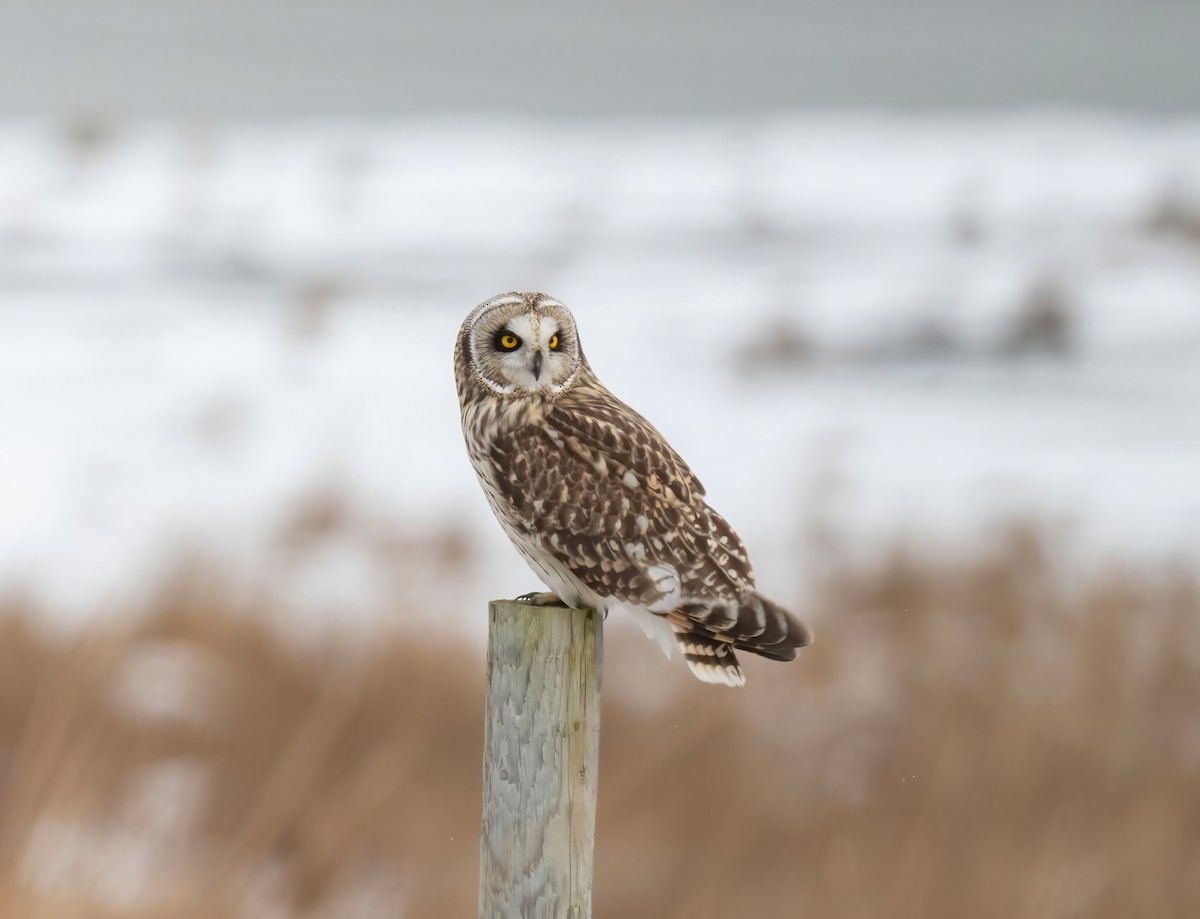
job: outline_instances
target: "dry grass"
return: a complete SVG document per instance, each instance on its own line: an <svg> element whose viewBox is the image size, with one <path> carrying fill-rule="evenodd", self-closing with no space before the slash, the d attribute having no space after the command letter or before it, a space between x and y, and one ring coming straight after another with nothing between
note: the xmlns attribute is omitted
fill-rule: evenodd
<svg viewBox="0 0 1200 919"><path fill-rule="evenodd" d="M881 564L837 571L810 612L819 621L819 643L793 667L751 661L750 686L740 693L692 683L677 662L667 667L647 643L610 628L606 678L595 903L597 917L1175 917L1200 916L1200 593L1188 578L1119 572L1069 579L1035 537L1017 531L971 561L935 562L898 553ZM280 617L230 601L208 586L181 581L147 618L62 639L41 634L34 609L12 602L0 621L0 915L21 917L460 916L473 914L476 884L483 665L481 648L399 634L363 647L298 648L263 623Z"/></svg>

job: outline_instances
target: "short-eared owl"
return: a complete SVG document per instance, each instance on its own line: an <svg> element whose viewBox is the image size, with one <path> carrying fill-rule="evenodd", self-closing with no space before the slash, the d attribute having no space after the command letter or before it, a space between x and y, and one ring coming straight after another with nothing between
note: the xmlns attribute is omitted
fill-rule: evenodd
<svg viewBox="0 0 1200 919"><path fill-rule="evenodd" d="M538 601L607 611L627 608L668 655L677 641L692 672L703 681L739 686L746 681L733 649L742 649L776 660L791 660L812 638L807 626L756 591L748 554L730 525L705 503L703 487L688 467L651 424L602 386L583 355L574 317L562 303L539 293L512 293L491 298L474 309L461 326L455 347L455 374L468 453L492 508L511 540L552 594L537 594Z"/></svg>

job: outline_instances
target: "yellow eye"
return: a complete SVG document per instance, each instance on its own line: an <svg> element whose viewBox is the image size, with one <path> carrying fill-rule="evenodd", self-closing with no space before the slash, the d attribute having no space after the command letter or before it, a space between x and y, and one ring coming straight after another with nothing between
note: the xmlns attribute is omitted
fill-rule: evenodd
<svg viewBox="0 0 1200 919"><path fill-rule="evenodd" d="M515 350L520 344L520 340L517 336L510 332L505 331L500 334L497 339L498 346L503 350L508 351Z"/></svg>
<svg viewBox="0 0 1200 919"><path fill-rule="evenodd" d="M552 350L557 350L559 346L559 338L557 334L553 334L549 342L549 348Z"/></svg>

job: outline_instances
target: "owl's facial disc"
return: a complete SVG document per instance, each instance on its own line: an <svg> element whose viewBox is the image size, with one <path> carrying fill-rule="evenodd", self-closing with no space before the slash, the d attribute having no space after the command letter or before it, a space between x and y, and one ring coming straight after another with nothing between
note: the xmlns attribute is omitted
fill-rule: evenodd
<svg viewBox="0 0 1200 919"><path fill-rule="evenodd" d="M485 383L496 392L504 394L558 393L573 380L579 365L579 350L573 322L563 306L552 303L530 308L526 305L500 306L481 315L473 338L476 362Z"/></svg>

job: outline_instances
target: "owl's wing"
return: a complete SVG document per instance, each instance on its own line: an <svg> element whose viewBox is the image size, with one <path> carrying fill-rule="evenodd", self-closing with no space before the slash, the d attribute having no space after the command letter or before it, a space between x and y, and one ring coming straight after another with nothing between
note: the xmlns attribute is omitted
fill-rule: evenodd
<svg viewBox="0 0 1200 919"><path fill-rule="evenodd" d="M596 594L667 614L683 600L694 597L735 598L753 590L753 573L744 547L730 526L703 501L704 490L694 474L649 422L606 392L564 395L543 420L499 437L492 448L497 483L518 525Z"/></svg>

